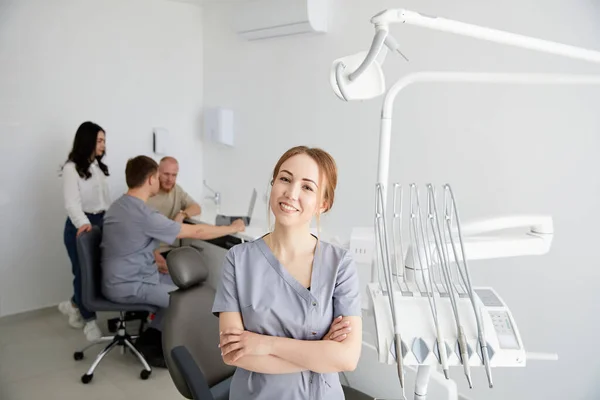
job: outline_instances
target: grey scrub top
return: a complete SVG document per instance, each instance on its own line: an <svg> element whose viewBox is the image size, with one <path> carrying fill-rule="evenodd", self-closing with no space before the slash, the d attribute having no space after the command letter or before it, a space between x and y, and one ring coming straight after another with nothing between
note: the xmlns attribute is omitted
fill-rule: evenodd
<svg viewBox="0 0 600 400"><path fill-rule="evenodd" d="M345 250L325 242L319 241L314 258L310 289L303 287L278 261L264 240L260 239L232 247L226 256L212 311L216 316L220 312L240 312L243 320L244 329L260 334L306 340L321 340L328 331L334 318L338 316L361 316L361 307L358 276L355 265L349 253ZM310 371L288 374L263 374L237 368L232 380L230 391L230 400L308 400L342 400L344 396L338 373L319 374Z"/></svg>
<svg viewBox="0 0 600 400"><path fill-rule="evenodd" d="M181 224L167 218L155 210L149 207L139 198L124 194L111 205L104 216L104 222L102 242L102 291L105 296L116 301L124 297L133 296L137 294L141 286L145 284L157 285L159 281L159 273L156 265L153 251L157 248L160 242L171 243L175 241L181 229Z"/></svg>

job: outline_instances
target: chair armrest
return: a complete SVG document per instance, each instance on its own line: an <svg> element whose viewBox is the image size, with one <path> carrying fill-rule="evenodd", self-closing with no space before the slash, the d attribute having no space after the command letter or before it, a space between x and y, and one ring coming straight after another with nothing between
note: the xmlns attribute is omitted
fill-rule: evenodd
<svg viewBox="0 0 600 400"><path fill-rule="evenodd" d="M176 367L183 377L194 400L215 400L203 374L185 346L177 346L171 350L171 355Z"/></svg>

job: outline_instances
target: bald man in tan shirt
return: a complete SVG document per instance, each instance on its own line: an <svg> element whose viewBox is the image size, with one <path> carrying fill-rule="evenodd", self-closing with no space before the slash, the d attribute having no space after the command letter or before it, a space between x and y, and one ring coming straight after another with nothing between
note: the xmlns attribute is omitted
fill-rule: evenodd
<svg viewBox="0 0 600 400"><path fill-rule="evenodd" d="M160 189L159 193L148 200L147 205L155 209L168 218L181 223L187 218L194 216L200 215L201 209L197 202L175 182L179 171L178 161L172 157L164 157L159 164L159 175ZM161 273L168 273L166 262L166 256L170 250L177 247L178 243L166 244L168 243L161 243L154 253L158 268Z"/></svg>

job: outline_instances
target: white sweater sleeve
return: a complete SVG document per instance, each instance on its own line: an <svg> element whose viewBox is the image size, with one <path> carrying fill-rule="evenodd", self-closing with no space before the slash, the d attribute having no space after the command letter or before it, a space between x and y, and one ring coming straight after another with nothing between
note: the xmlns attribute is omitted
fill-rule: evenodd
<svg viewBox="0 0 600 400"><path fill-rule="evenodd" d="M82 208L81 198L78 184L79 176L73 163L67 163L63 169L63 192L66 211L74 226L79 229L82 226L90 223Z"/></svg>

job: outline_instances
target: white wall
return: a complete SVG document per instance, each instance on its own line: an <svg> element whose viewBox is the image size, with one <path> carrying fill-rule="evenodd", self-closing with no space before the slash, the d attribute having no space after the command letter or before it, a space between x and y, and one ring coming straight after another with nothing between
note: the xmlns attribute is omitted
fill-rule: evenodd
<svg viewBox="0 0 600 400"><path fill-rule="evenodd" d="M202 101L202 9L193 5L162 0L52 0L0 0L0 160L1 164L0 209L2 224L0 240L0 316L52 305L69 298L72 292L71 269L62 238L66 213L63 206L61 181L58 175L59 165L65 161L78 125L85 120L95 121L106 130L111 194L114 199L125 191L124 169L127 158L141 154L152 155L152 127L159 126L169 129L173 136L170 153L181 160L181 181L193 195L198 195L202 178L201 145L198 122Z"/></svg>
<svg viewBox="0 0 600 400"><path fill-rule="evenodd" d="M581 399L599 398L600 350L593 344L600 325L596 316L600 300L596 229L600 220L594 209L600 202L600 187L595 176L599 168L600 88L514 87L443 85L414 86L399 95L395 109L391 179L405 183L452 183L458 197L462 220L515 213L547 213L553 215L557 234L549 256L472 263L475 285L493 285L510 305L528 350L559 352L560 362L531 362L526 369L494 370L496 388L488 390L482 370L475 373L476 388L469 392L460 369L451 372L461 391L474 398L494 400L510 398ZM513 0L493 3L468 0L448 2L432 1L334 0L334 14L329 35L286 38L250 43L238 39L231 29L231 4L212 5L204 10L204 105L230 107L235 111L237 147L229 149L207 144L204 159L207 180L217 187L219 182L236 182L222 187L224 206L242 208L250 187L266 188L272 166L284 150L298 144L321 146L332 153L339 164L340 174L336 203L323 228L348 235L351 227L371 223L377 158L379 101L344 104L333 95L328 82L330 64L335 58L367 49L374 33L368 19L385 8L400 7L600 50L600 8L591 1L553 1ZM430 70L541 72L599 72L597 66L429 31L404 25L393 29L411 63L389 59L385 67L389 83L409 71ZM397 398L398 385L393 369L366 364L374 358L365 351L361 365L351 379L357 386L383 398Z"/></svg>

